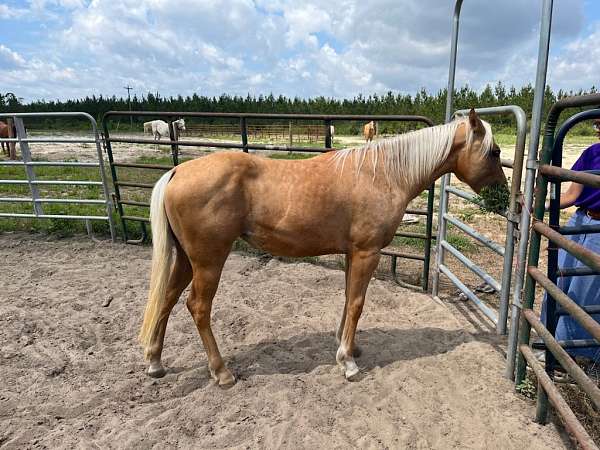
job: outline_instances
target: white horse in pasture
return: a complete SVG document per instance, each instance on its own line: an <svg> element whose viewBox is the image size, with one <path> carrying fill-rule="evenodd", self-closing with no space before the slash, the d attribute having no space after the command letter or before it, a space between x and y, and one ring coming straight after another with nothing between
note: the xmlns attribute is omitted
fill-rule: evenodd
<svg viewBox="0 0 600 450"><path fill-rule="evenodd" d="M151 133L155 140L160 140L162 136L169 136L169 127L167 122L160 120L152 120L154 121L145 122L143 125L144 129L144 133ZM185 123L184 119L179 119L173 122L174 126L178 132L185 131Z"/></svg>

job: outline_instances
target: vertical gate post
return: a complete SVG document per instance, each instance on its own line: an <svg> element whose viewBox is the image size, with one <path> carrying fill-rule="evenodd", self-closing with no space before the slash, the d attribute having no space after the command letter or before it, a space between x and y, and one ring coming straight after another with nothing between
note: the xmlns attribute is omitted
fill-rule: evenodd
<svg viewBox="0 0 600 450"><path fill-rule="evenodd" d="M105 171L104 160L102 149L102 142L97 123L93 116L87 115L87 117L91 124L95 142L98 159L99 169L104 197L106 202L106 209L112 243L115 242L116 236L116 230L113 215L113 209L114 205L110 193L108 185L107 175Z"/></svg>
<svg viewBox="0 0 600 450"><path fill-rule="evenodd" d="M537 159L542 117L542 112L546 80L551 30L553 6L553 0L544 0L542 8L541 26L538 53L538 60L531 126L524 197L524 206L521 217L520 226L520 239L515 280L511 321L511 331L507 351L507 364L506 377L512 378L515 371L515 360L516 358L516 370L515 381L517 385L523 381L526 368L526 362L523 356L519 354L517 359L517 349L518 342L529 344L530 332L529 322L520 318L520 310L526 306L521 304L522 294L526 303L533 302L533 297L528 300L527 287L524 293L521 292L525 276L528 243L529 237L530 213L533 202L535 177L535 164ZM531 246L536 240L539 247L539 236L532 232ZM550 143L554 139L546 133L546 137ZM542 202L542 218L545 198L545 191ZM539 203L536 199L536 209Z"/></svg>
<svg viewBox="0 0 600 450"><path fill-rule="evenodd" d="M332 148L332 142L331 129L332 121L330 120L325 120L325 147L329 149Z"/></svg>
<svg viewBox="0 0 600 450"><path fill-rule="evenodd" d="M179 146L175 143L178 139L178 131L173 124L173 120L170 118L168 123L169 129L169 133L171 144L171 153L173 166L177 166L179 162Z"/></svg>
<svg viewBox="0 0 600 450"><path fill-rule="evenodd" d="M242 137L243 152L248 153L248 139L246 117L241 117L240 119L241 139Z"/></svg>
<svg viewBox="0 0 600 450"><path fill-rule="evenodd" d="M42 206L39 200L40 196L38 188L35 183L36 179L35 172L33 166L28 163L32 162L31 154L28 142L23 140L27 138L23 120L19 117L14 117L14 125L17 133L17 137L21 151L22 158L33 202L34 213L38 216L44 214ZM8 129L11 130L12 126Z"/></svg>
<svg viewBox="0 0 600 450"><path fill-rule="evenodd" d="M128 233L126 221L123 217L125 216L122 203L121 202L121 195L117 175L117 170L114 164L113 152L112 151L112 146L108 129L107 121L103 119L103 132L104 142L109 162L109 166L113 182L114 194L112 199L118 213L122 229L124 242L128 243Z"/></svg>
<svg viewBox="0 0 600 450"><path fill-rule="evenodd" d="M444 264L444 250L441 244L446 238L446 222L443 216L447 213L448 201L448 194L445 187L450 184L450 173L442 177L440 183L440 196L436 250L436 262L432 290L432 296L437 298L439 290L440 265ZM450 61L446 104L445 121L448 122L451 120L453 108L453 97L455 80L456 62L460 17L463 0L456 0L453 18L452 28L451 47Z"/></svg>

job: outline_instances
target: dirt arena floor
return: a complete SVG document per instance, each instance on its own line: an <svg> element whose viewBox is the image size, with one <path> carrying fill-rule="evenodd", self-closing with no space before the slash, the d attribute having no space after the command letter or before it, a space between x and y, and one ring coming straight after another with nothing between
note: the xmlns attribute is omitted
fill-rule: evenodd
<svg viewBox="0 0 600 450"><path fill-rule="evenodd" d="M81 236L62 240L23 234L0 234L0 258L0 446L4 448L288 448L541 449L568 448L568 444L553 424L543 427L532 422L534 404L516 395L510 382L502 378L504 360L494 335L469 331L451 311L426 296L407 291L388 281L372 280L358 338L365 354L357 360L364 374L358 382L346 382L334 361L336 346L334 332L343 304L343 271L302 263L287 263L274 259L232 254L227 263L213 309L213 328L225 359L239 381L231 388L223 391L210 380L201 343L183 300L176 305L168 326L164 356L169 372L162 380L148 379L136 338L145 301L151 248L96 242Z"/></svg>

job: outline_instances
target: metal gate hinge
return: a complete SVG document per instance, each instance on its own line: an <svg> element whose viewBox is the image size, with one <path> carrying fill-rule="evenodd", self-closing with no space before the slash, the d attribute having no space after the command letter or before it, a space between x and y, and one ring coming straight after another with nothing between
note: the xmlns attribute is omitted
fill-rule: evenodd
<svg viewBox="0 0 600 450"><path fill-rule="evenodd" d="M539 167L539 161L535 160L528 160L526 163L526 168L528 169L532 169L537 170Z"/></svg>

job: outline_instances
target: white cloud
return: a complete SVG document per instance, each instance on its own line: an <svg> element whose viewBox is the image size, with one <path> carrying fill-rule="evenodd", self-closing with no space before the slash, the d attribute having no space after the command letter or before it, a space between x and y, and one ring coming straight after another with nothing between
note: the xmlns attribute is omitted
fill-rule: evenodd
<svg viewBox="0 0 600 450"><path fill-rule="evenodd" d="M24 8L19 8L0 3L0 19L13 19L22 17L27 14L28 10Z"/></svg>
<svg viewBox="0 0 600 450"><path fill-rule="evenodd" d="M435 0L339 0L334 2L327 0L177 0L30 0L27 11L32 14L17 13L0 3L0 17L26 21L37 20L39 41L10 43L19 53L0 44L0 79L22 97L71 97L88 93L121 94L124 83L130 83L139 92L158 91L163 95L199 93L213 95L221 94L269 93L305 96L320 95L341 97L391 90L413 93L423 86L435 91L446 86L452 3ZM522 85L534 80L541 2L528 0L507 0L500 2L471 0L464 3L461 25L457 83L481 88L486 82ZM553 55L549 80L554 87L589 88L598 72L598 52L593 45L599 33L581 38L584 23L583 0L555 0Z"/></svg>
<svg viewBox="0 0 600 450"><path fill-rule="evenodd" d="M24 65L25 61L23 57L9 48L2 44L0 44L0 70L5 69L12 69Z"/></svg>

